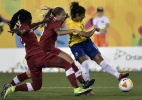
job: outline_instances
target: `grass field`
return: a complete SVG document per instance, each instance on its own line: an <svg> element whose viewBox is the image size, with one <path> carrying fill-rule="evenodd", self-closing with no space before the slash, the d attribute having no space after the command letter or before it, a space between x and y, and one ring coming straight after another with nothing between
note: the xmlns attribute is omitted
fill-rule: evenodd
<svg viewBox="0 0 142 100"><path fill-rule="evenodd" d="M130 73L130 74L129 78L132 79L134 85L133 89L129 92L125 93L120 91L118 87L118 80L114 77L106 73L102 73L95 72L91 73L91 77L96 79L96 81L92 88L93 88L93 92L95 93L95 96L89 97L85 95L82 95L78 97L74 97L73 94L73 90L66 77L65 78L65 73L47 73L43 74L43 85L41 89L41 90L34 92L17 92L9 95L6 99L7 100L142 100L142 74L141 72L135 73ZM9 83L14 76L18 74L14 74L6 73L7 74L0 73L0 92L2 89L3 84L8 83ZM30 81L29 79L28 81Z"/></svg>

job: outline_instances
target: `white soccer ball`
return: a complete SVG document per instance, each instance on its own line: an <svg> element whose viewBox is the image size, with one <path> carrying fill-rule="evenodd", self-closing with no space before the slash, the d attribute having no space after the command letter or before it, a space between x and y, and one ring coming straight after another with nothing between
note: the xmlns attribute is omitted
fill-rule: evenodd
<svg viewBox="0 0 142 100"><path fill-rule="evenodd" d="M126 92L130 91L133 87L133 83L131 79L127 78L122 78L124 79L121 79L119 83L119 87L121 91Z"/></svg>

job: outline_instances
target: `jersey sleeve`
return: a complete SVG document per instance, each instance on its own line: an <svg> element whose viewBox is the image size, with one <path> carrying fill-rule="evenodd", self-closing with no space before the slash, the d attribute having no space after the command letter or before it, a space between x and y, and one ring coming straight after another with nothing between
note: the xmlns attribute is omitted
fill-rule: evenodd
<svg viewBox="0 0 142 100"><path fill-rule="evenodd" d="M94 26L97 26L97 19L95 18L93 18L92 22Z"/></svg>

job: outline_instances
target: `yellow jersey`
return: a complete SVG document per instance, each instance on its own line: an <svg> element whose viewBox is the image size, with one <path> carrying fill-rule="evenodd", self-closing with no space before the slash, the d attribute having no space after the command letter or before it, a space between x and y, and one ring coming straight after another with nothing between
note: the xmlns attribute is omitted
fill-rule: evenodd
<svg viewBox="0 0 142 100"><path fill-rule="evenodd" d="M73 32L74 33L69 33L68 36L68 43L69 47L73 46L75 44L80 43L86 40L88 38L78 35L77 33ZM68 31L70 29L76 29L80 31L83 31L85 27L83 23L84 22L75 22L70 19L67 21L67 27Z"/></svg>

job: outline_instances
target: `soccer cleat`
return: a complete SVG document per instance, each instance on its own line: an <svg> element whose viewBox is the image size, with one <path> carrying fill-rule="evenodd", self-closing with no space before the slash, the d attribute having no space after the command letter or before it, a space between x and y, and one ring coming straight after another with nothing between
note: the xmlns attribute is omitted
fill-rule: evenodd
<svg viewBox="0 0 142 100"><path fill-rule="evenodd" d="M125 78L129 76L129 73L120 73L119 76L118 80L120 81L122 78Z"/></svg>
<svg viewBox="0 0 142 100"><path fill-rule="evenodd" d="M1 93L1 96L2 100L4 100L8 94L9 94L15 91L15 86L13 86L10 84L5 84Z"/></svg>
<svg viewBox="0 0 142 100"><path fill-rule="evenodd" d="M75 88L74 91L74 96L80 96L80 95L89 93L89 92L93 90L91 88L83 89L79 87L77 88Z"/></svg>
<svg viewBox="0 0 142 100"><path fill-rule="evenodd" d="M84 83L83 86L84 89L88 88L94 84L95 80L96 79L92 79L92 80L89 81L89 80Z"/></svg>
<svg viewBox="0 0 142 100"><path fill-rule="evenodd" d="M94 96L95 95L93 91L91 91L88 93L84 95L90 96Z"/></svg>

